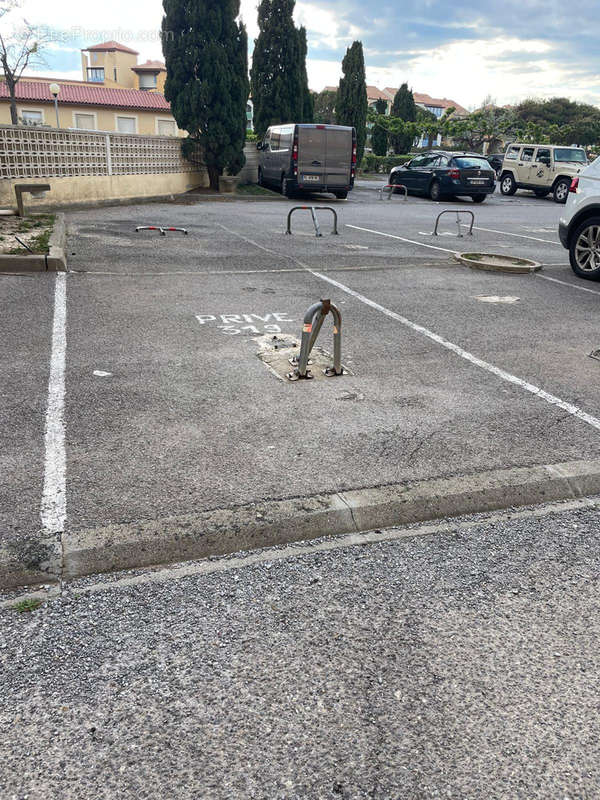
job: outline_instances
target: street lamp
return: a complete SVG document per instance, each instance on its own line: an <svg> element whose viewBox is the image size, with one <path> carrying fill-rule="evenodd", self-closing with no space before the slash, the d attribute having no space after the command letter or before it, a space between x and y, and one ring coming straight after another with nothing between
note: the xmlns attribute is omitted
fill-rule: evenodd
<svg viewBox="0 0 600 800"><path fill-rule="evenodd" d="M56 117L56 125L58 129L60 127L59 118L58 107L58 103L57 98L60 91L60 86L56 83L52 83L48 86L50 91L54 97L54 101Z"/></svg>

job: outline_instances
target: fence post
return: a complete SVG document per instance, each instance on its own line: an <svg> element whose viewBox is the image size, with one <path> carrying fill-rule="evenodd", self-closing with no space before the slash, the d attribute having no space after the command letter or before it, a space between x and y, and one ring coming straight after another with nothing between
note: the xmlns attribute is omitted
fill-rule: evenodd
<svg viewBox="0 0 600 800"><path fill-rule="evenodd" d="M110 140L110 135L106 133L105 138L106 153L107 169L107 173L109 176L113 174L112 167L111 147Z"/></svg>

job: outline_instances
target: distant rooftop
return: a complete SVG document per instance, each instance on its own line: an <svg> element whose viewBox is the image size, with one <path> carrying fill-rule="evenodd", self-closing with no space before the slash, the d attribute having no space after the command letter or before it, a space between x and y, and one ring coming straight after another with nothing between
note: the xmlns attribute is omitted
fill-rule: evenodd
<svg viewBox="0 0 600 800"><path fill-rule="evenodd" d="M115 41L111 40L106 42L95 45L82 49L82 52L91 51L104 52L119 51L135 55L139 55L138 52L126 46Z"/></svg>
<svg viewBox="0 0 600 800"><path fill-rule="evenodd" d="M54 103L54 98L49 89L49 82L56 82L61 88L57 99L61 105L67 104L100 106L155 111L170 111L170 105L161 93L132 89L109 88L89 83L69 83L56 80L50 81L20 80L15 87L17 101L42 102ZM8 87L5 81L0 81L0 101L9 99Z"/></svg>

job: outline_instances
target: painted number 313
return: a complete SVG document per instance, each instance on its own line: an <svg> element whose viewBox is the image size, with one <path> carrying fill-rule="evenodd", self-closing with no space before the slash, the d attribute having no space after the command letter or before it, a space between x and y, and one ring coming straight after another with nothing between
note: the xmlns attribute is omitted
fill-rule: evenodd
<svg viewBox="0 0 600 800"><path fill-rule="evenodd" d="M216 327L223 333L229 335L237 335L244 332L252 334L269 333L281 333L281 326L277 323L292 323L293 321L288 318L286 313L274 312L263 315L248 314L195 315L201 325L216 323Z"/></svg>

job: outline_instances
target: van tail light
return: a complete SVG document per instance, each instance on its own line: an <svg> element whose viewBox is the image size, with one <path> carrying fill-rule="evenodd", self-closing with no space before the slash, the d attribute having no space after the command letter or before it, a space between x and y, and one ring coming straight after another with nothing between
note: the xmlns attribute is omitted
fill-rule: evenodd
<svg viewBox="0 0 600 800"><path fill-rule="evenodd" d="M460 179L460 173L459 169L451 169L448 174L451 179L455 179L456 180Z"/></svg>
<svg viewBox="0 0 600 800"><path fill-rule="evenodd" d="M356 143L353 143L352 158L352 165L355 166L357 162L357 150Z"/></svg>
<svg viewBox="0 0 600 800"><path fill-rule="evenodd" d="M578 191L579 182L579 178L575 176L572 180L569 191L571 193L577 193Z"/></svg>
<svg viewBox="0 0 600 800"><path fill-rule="evenodd" d="M292 159L293 173L296 178L298 174L298 137L296 133L293 142L292 155Z"/></svg>

